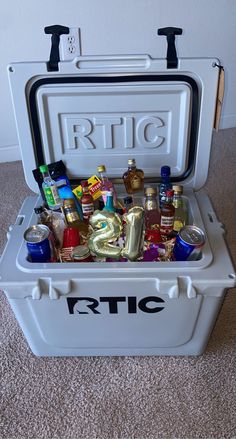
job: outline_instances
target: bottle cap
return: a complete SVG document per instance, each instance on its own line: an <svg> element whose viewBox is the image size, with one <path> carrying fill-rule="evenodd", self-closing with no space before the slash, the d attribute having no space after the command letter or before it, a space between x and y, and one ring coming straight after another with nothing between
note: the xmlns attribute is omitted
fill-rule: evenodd
<svg viewBox="0 0 236 439"><path fill-rule="evenodd" d="M162 166L161 169L161 176L164 177L170 176L170 167L168 166Z"/></svg>
<svg viewBox="0 0 236 439"><path fill-rule="evenodd" d="M113 196L113 191L106 191L106 195L107 197L110 196L110 197Z"/></svg>
<svg viewBox="0 0 236 439"><path fill-rule="evenodd" d="M135 159L128 159L128 165L135 165L136 164Z"/></svg>
<svg viewBox="0 0 236 439"><path fill-rule="evenodd" d="M83 180L82 182L81 180L81 186L84 187L88 187L88 181L87 180Z"/></svg>
<svg viewBox="0 0 236 439"><path fill-rule="evenodd" d="M41 165L39 168L41 173L47 172L48 170L48 166L46 165Z"/></svg>
<svg viewBox="0 0 236 439"><path fill-rule="evenodd" d="M173 185L173 189L174 193L177 193L182 194L183 192L183 186L181 185Z"/></svg>
<svg viewBox="0 0 236 439"><path fill-rule="evenodd" d="M97 170L99 173L106 172L106 168L105 165L99 165L98 167L97 165Z"/></svg>
<svg viewBox="0 0 236 439"><path fill-rule="evenodd" d="M157 195L157 189L153 187L147 187L145 190L145 194L146 196L151 195Z"/></svg>

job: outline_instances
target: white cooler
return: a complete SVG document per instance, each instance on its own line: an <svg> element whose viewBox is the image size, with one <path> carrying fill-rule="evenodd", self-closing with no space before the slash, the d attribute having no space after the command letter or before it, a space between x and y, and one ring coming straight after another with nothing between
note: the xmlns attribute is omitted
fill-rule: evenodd
<svg viewBox="0 0 236 439"><path fill-rule="evenodd" d="M79 56L72 60L53 63L39 62L13 63L8 68L26 182L36 195L25 200L14 225L9 228L8 241L0 262L1 286L5 293L32 351L39 356L130 355L199 355L204 351L227 289L235 286L235 271L226 247L223 226L217 219L208 196L197 191L204 186L207 177L219 75L219 62L215 59L177 59L171 52L166 59L152 59L149 55L115 56ZM63 160L71 182L94 175L98 164L105 164L110 178L114 178L119 197L126 196L120 178L126 169L128 158L135 158L138 167L144 170L147 184L158 185L161 165L171 166L172 182L184 185L184 195L189 207L190 222L204 230L207 238L199 260L182 262L32 263L27 260L27 249L23 238L24 230L37 222L33 208L43 203L31 171L42 164Z"/></svg>

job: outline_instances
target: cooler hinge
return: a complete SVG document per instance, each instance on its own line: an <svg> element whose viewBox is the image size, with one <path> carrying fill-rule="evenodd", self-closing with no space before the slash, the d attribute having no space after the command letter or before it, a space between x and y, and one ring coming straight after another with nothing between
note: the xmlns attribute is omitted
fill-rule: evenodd
<svg viewBox="0 0 236 439"><path fill-rule="evenodd" d="M166 28L162 28L158 29L158 35L162 36L166 36L167 40L167 57L166 55L167 63L167 69L174 69L178 67L178 61L175 44L175 35L182 35L182 31L183 32L181 28L171 27L164 27Z"/></svg>

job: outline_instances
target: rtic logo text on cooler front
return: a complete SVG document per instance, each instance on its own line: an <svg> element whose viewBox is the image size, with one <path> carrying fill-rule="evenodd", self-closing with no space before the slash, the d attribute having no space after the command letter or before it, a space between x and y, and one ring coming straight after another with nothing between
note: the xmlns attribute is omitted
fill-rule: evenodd
<svg viewBox="0 0 236 439"><path fill-rule="evenodd" d="M67 298L68 309L70 314L104 314L105 312L109 314L119 314L121 307L121 303L123 303L123 312L125 303L125 308L128 314L135 314L139 311L146 313L157 313L163 310L165 301L161 298L157 296L149 296L139 299L134 296L111 296L95 298L85 296L87 297L79 297ZM103 306L103 310L101 310L101 303L107 303L107 308Z"/></svg>

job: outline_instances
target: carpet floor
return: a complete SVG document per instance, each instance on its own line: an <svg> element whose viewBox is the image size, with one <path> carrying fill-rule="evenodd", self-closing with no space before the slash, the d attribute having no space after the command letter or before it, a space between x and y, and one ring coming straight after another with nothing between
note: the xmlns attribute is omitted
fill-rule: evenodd
<svg viewBox="0 0 236 439"><path fill-rule="evenodd" d="M1 383L0 392L0 439L151 439L232 438L236 436L236 289L231 289L227 294L216 324L204 355L197 357L119 357L37 358L31 352L3 292L0 296ZM226 239L233 259L236 265L236 212L236 183L235 179L236 157L236 129L227 129L214 134L210 164L209 177L204 190L209 194L217 214L227 231ZM31 193L25 182L21 162L0 164L1 209L0 252L5 246L7 229L14 220L24 198Z"/></svg>

